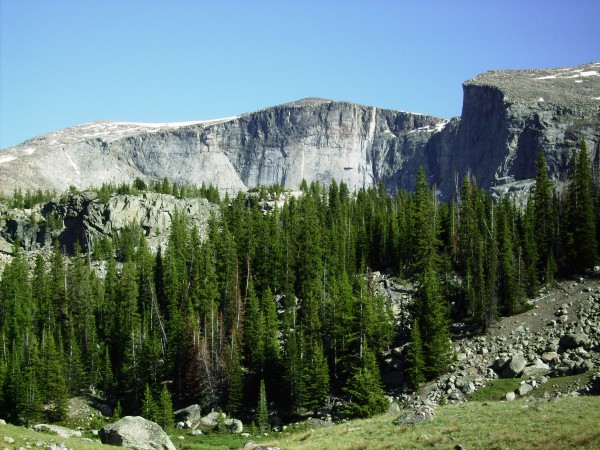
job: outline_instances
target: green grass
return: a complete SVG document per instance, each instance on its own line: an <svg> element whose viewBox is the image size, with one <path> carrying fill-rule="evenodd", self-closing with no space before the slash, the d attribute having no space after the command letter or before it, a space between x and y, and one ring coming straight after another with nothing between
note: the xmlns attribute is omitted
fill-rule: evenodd
<svg viewBox="0 0 600 450"><path fill-rule="evenodd" d="M507 393L515 391L519 387L521 379L496 379L488 382L486 386L475 391L469 398L470 401L478 401L482 402L487 401L491 401L504 400Z"/></svg>
<svg viewBox="0 0 600 450"><path fill-rule="evenodd" d="M40 433L28 428L20 427L7 424L8 425L0 425L0 446L8 446L8 448L28 448L29 445L32 448L38 448L37 443L41 443L43 445L47 445L53 443L64 443L67 447L79 450L99 450L118 449L123 447L117 447L100 444L98 437L85 436L99 442L88 443L77 437L67 438L63 438L55 434L47 433ZM10 437L14 439L14 443L8 444L4 441L4 437Z"/></svg>
<svg viewBox="0 0 600 450"><path fill-rule="evenodd" d="M223 434L208 434L195 437L189 435L187 430L173 430L169 434L175 447L180 450L240 449L246 441L251 439L264 445L276 446L286 450L302 449L307 450L328 449L345 450L435 448L453 448L459 444L466 448L507 449L600 449L600 396L584 396L550 400L531 397L510 402L488 401L484 402L474 401L458 405L448 405L437 409L435 420L411 426L398 426L391 424L396 416L384 415L369 419L349 421L325 428L287 433L273 433L267 437L245 437ZM0 446L4 444L3 437L9 436L16 440L9 448L27 447L36 448L36 443L64 442L70 448L85 450L101 450L118 447L102 446L97 443L85 443L79 438L64 439L57 436L10 425L0 425ZM575 383L575 379L561 381Z"/></svg>
<svg viewBox="0 0 600 450"><path fill-rule="evenodd" d="M576 375L552 378L529 393L535 397L544 397L548 395L552 396L553 395L560 392L563 393L578 390L587 385L590 381L595 372L588 372Z"/></svg>
<svg viewBox="0 0 600 450"><path fill-rule="evenodd" d="M392 424L393 416L380 416L370 419L352 421L327 428L287 435L282 434L262 443L289 450L300 449L328 449L349 450L372 449L452 448L459 444L467 448L508 449L516 448L523 449L600 449L600 397L576 397L548 401L540 400L528 402L521 400L510 402L471 402L460 405L450 405L436 409L436 418L430 422L408 426L396 426Z"/></svg>
<svg viewBox="0 0 600 450"><path fill-rule="evenodd" d="M205 434L198 436L193 436L189 435L189 430L173 430L169 435L173 443L178 450L210 450L237 449L243 447L244 443L250 440L257 442L269 438L252 436L248 437L241 437L241 435L213 433ZM178 439L181 435L184 439Z"/></svg>

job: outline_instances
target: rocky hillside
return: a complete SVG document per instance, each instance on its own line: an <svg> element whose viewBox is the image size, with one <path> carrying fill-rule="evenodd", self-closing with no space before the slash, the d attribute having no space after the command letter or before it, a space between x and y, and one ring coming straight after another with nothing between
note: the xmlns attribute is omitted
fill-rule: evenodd
<svg viewBox="0 0 600 450"><path fill-rule="evenodd" d="M400 188L413 189L417 168L422 165L447 199L455 190L457 181L467 172L471 172L482 186L501 192L527 187L527 181L535 174L534 159L541 149L545 150L551 177L559 179L569 165L571 150L584 138L593 158L599 157L600 62L569 68L520 71L490 71L465 82L462 118L447 119L321 99L307 99L225 119L182 123L160 124L96 122L65 129L29 140L3 152L0 157L0 192L10 194L16 186L24 189L47 188L63 191L71 185L81 189L107 182L129 182L135 177L150 180L166 178L180 182L216 184L222 191L234 192L257 186L278 183L287 188L296 189L302 180L327 182L333 179L344 180L352 189L384 182L390 191Z"/></svg>
<svg viewBox="0 0 600 450"><path fill-rule="evenodd" d="M179 199L169 195L149 192L137 195L114 195L105 202L99 200L92 191L65 196L57 200L39 204L30 209L12 209L0 206L0 253L12 253L12 243L18 241L25 251L34 251L50 247L55 239L65 248L70 251L75 242L80 242L85 246L103 236L109 237L117 234L131 224L141 224L151 247L155 248L166 240L175 211L185 213L202 234L211 215L218 214L218 206L210 203L204 198Z"/></svg>
<svg viewBox="0 0 600 450"><path fill-rule="evenodd" d="M533 393L552 379L573 375L600 373L600 272L596 271L596 277L558 282L541 290L538 296L530 301L531 309L518 315L500 318L485 335L468 335L459 324L455 324L453 346L455 361L450 372L424 387L420 393L408 395L403 393L397 397L400 404L407 403L437 405L443 395L449 403L458 403L466 401L478 390L500 378L516 378L521 380L518 389L506 392L508 400ZM412 300L414 289L409 285L398 285L389 277L378 278L378 287L383 294L391 296L396 307L395 312L400 328L411 321L398 311L405 311ZM402 384L402 374L406 351L406 347L396 347L385 358L384 380L390 388L396 383ZM590 393L591 386L555 384L553 389L544 388L542 397L573 396Z"/></svg>

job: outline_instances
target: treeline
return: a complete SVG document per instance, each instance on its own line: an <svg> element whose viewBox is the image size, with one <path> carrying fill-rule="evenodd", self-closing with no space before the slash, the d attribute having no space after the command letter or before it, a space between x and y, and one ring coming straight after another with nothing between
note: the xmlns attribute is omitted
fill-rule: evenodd
<svg viewBox="0 0 600 450"><path fill-rule="evenodd" d="M51 200L57 196L57 191L48 189L44 190L39 189L35 190L25 190L25 193L21 188L13 190L13 197L8 199L8 203L11 208L23 208L28 209L37 204Z"/></svg>
<svg viewBox="0 0 600 450"><path fill-rule="evenodd" d="M114 194L129 195L136 195L145 192L153 192L172 195L178 198L205 198L214 203L220 203L220 198L219 191L214 185L210 184L208 186L204 183L200 186L186 182L183 183L171 182L166 178L161 181L153 180L148 183L138 177L131 184L127 183L116 184L111 182L102 184L96 191L98 194L98 199L105 202L109 200L110 196Z"/></svg>
<svg viewBox="0 0 600 450"><path fill-rule="evenodd" d="M98 194L98 199L103 202L108 201L113 194L128 195L135 195L147 192L152 192L172 195L178 198L206 198L212 203L220 203L220 195L218 189L212 184L207 185L203 182L201 186L186 182L182 183L170 182L166 177L162 180L154 180L147 183L138 177L131 183L104 183L99 187L90 189ZM59 196L56 190L45 189L25 190L18 188L13 191L13 196L5 199L11 208L30 208L35 205L55 199ZM256 192L282 193L280 186L256 188ZM79 192L75 186L70 186L66 194L73 194Z"/></svg>
<svg viewBox="0 0 600 450"><path fill-rule="evenodd" d="M283 206L264 213L259 200L268 190L257 196L240 195L222 200L221 215L210 220L204 242L183 214L175 214L167 245L152 255L140 227L134 225L93 253L66 259L57 247L48 258L39 254L32 272L17 245L13 261L6 267L0 285L0 415L13 422L30 423L45 413L51 421L64 419L66 398L87 389L101 389L128 414L141 412L151 399L171 397L176 407L199 403L207 410L220 408L236 416L257 407L260 386L264 383L261 405L267 397L282 414L318 409L328 403L330 394L345 397L347 415L364 417L383 411L387 405L381 383L379 358L398 337L389 303L376 292L373 271L392 269L415 280L418 287L407 359L407 382L414 387L446 370L450 361L449 323L452 318L471 322L474 328L485 330L498 314L513 314L526 308L526 299L555 277L584 272L595 265L598 249L599 190L584 145L576 155L567 190L557 193L546 176L543 154L538 160L539 174L527 207L520 207L508 198L496 203L469 178L464 178L460 194L448 204L440 204L421 169L414 194L401 191L390 197L382 186L350 192L344 183L301 185L302 196L289 198ZM93 257L102 261L102 278L93 268Z"/></svg>

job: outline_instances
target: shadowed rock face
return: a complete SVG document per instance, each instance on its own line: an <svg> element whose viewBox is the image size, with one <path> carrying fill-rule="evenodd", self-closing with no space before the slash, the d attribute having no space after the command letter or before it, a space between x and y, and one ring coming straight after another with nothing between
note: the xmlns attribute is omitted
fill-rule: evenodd
<svg viewBox="0 0 600 450"><path fill-rule="evenodd" d="M344 180L351 189L384 182L389 190L414 188L416 171L421 165L446 199L455 191L457 183L468 172L475 176L479 184L500 194L513 190L525 190L535 174L535 156L543 148L551 177L559 179L569 166L572 150L585 138L593 159L599 151L600 62L571 68L518 71L489 71L465 82L462 119L446 120L429 116L321 99L306 99L227 119L171 124L142 124L111 122L95 122L66 129L29 140L0 154L0 191L9 195L16 186L24 189L49 188L62 191L72 185L81 189L104 182L131 182L136 176L146 180L167 178L178 182L211 183L230 193L261 185L279 184L286 188L296 189L303 179L328 183L333 179Z"/></svg>
<svg viewBox="0 0 600 450"><path fill-rule="evenodd" d="M544 151L550 177L558 181L563 178L570 165L572 150L578 147L582 139L586 141L591 159L597 159L600 146L600 62L575 67L535 70L489 71L464 83L463 112L455 148L453 169L460 173L469 170L475 175L479 184L500 194L513 190L526 189L528 180L534 177L537 171L535 160L538 153Z"/></svg>

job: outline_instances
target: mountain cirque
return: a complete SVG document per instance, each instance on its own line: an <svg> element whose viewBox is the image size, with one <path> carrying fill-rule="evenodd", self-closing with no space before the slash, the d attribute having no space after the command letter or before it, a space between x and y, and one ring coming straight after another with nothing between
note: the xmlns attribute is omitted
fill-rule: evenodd
<svg viewBox="0 0 600 450"><path fill-rule="evenodd" d="M449 120L428 116L322 99L306 99L224 119L168 124L97 122L80 125L31 139L0 154L0 193L9 194L16 188L30 189L47 188L63 191L72 185L81 189L107 182L129 182L137 177L149 180L167 178L178 182L211 183L230 193L261 185L280 184L286 188L296 189L302 180L328 183L331 179L344 180L352 189L384 182L389 190L414 188L416 172L421 165L446 199L456 190L456 182L466 173L473 174L480 185L499 194L526 189L536 171L534 160L540 149L544 149L551 178L559 179L570 163L572 149L584 138L594 159L600 151L600 62L570 68L487 72L465 82L462 117Z"/></svg>

